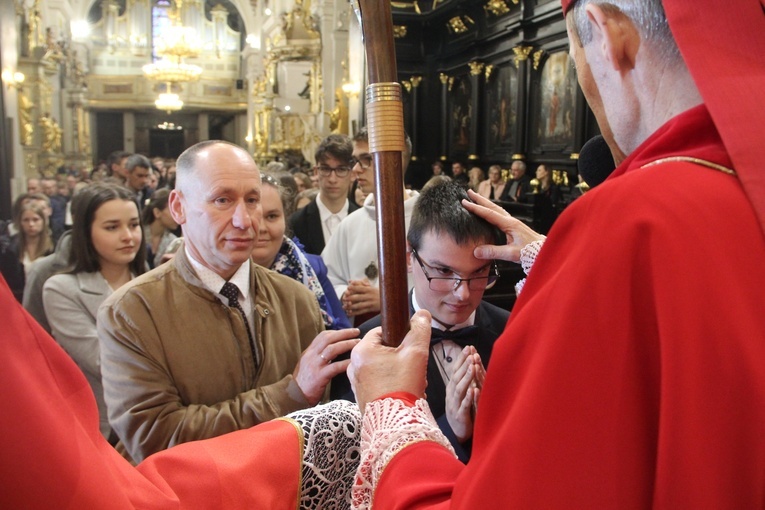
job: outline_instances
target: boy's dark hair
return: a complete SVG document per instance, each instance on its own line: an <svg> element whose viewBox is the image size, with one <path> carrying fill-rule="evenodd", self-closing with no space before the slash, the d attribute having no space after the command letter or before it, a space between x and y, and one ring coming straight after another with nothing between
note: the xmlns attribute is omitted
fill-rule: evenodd
<svg viewBox="0 0 765 510"><path fill-rule="evenodd" d="M327 157L332 157L346 165L351 160L353 149L352 141L348 136L341 134L330 134L320 143L315 152L315 157L316 165L326 161Z"/></svg>
<svg viewBox="0 0 765 510"><path fill-rule="evenodd" d="M494 226L485 220L471 213L461 205L461 201L465 199L469 200L467 193L461 186L453 182L439 182L423 190L415 204L407 237L410 246L416 250L420 249L423 236L430 231L436 234L447 234L459 245L463 245L471 241L476 241L487 244L496 244L498 240L498 231Z"/></svg>
<svg viewBox="0 0 765 510"><path fill-rule="evenodd" d="M122 159L129 157L131 153L121 150L112 152L107 159L107 171L109 175L112 175L112 165L120 163Z"/></svg>

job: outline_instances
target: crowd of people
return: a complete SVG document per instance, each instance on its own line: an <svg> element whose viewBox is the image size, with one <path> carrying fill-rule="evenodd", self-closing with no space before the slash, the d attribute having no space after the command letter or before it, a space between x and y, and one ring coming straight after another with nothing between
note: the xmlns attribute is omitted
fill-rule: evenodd
<svg viewBox="0 0 765 510"><path fill-rule="evenodd" d="M317 147L312 181L276 165L263 173L247 151L226 141L204 141L185 150L150 192L154 163L144 156L115 153L101 182L84 184L68 203L72 221L55 235L52 195L33 189L14 205L14 231L1 245L13 263L0 284L0 304L5 312L1 403L14 414L1 422L4 508L86 507L91 508L760 508L765 500L765 316L761 311L765 296L765 189L759 176L763 151L745 120L757 120L765 102L736 101L765 94L763 64L734 51L742 46L765 52L762 6L756 2L733 9L712 2L562 0L577 77L618 166L605 182L567 208L546 238L512 216L500 205L536 192L552 202L557 194L549 166L538 165L534 185L522 161L513 161L507 183L493 166L487 178L457 162L446 179L442 163L422 191L400 190L405 220L410 330L398 348L382 345L377 247L376 170L365 128L352 137L332 134ZM511 314L482 300L499 276L496 260L520 262L528 275ZM731 41L698 33L698 25L714 20ZM316 184L316 196L297 210L297 196ZM402 172L407 172L411 143L402 152ZM734 261L708 272L710 261Z"/></svg>

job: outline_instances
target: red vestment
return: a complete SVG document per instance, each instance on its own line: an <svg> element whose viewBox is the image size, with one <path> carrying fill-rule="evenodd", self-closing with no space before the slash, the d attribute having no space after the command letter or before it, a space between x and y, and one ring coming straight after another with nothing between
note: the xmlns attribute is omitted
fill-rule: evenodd
<svg viewBox="0 0 765 510"><path fill-rule="evenodd" d="M705 107L699 106L672 119L631 154L607 181L572 204L559 218L536 261L503 335L496 342L477 416L471 461L465 467L434 442L422 442L404 448L384 469L375 493L374 508L510 508L665 509L696 508L733 509L762 508L765 503L765 242L758 220L736 177L690 162L671 162L640 168L660 158L682 155L700 158L730 168L731 162Z"/></svg>
<svg viewBox="0 0 765 510"><path fill-rule="evenodd" d="M15 300L4 280L0 277L0 309L2 313L0 332L0 350L2 361L0 372L0 402L3 412L0 425L0 508L7 509L157 509L161 508L226 509L296 509L299 492L302 442L293 423L278 420L209 440L186 443L151 456L134 468L111 447L100 433L97 407L90 386L73 361Z"/></svg>

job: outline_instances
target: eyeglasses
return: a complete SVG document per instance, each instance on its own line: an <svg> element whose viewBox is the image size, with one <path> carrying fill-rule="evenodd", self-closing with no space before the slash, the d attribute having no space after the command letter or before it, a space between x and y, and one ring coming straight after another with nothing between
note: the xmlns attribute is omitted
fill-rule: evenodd
<svg viewBox="0 0 765 510"><path fill-rule="evenodd" d="M352 169L358 163L363 170L368 170L372 165L373 161L372 156L367 154L368 155L362 155L360 158L352 157L349 163Z"/></svg>
<svg viewBox="0 0 765 510"><path fill-rule="evenodd" d="M329 177L333 171L339 179L345 177L349 174L351 167L345 166L341 166L334 168L324 165L320 165L317 167L319 174L323 177Z"/></svg>
<svg viewBox="0 0 765 510"><path fill-rule="evenodd" d="M437 292L447 292L456 291L464 281L468 286L469 290L474 291L482 291L490 288L495 284L499 277L498 269L496 264L493 260L490 270L490 274L486 276L469 278L449 277L431 277L427 272L426 267L434 271L439 270L424 263L413 248L412 253L420 266L425 276L428 281L430 290Z"/></svg>

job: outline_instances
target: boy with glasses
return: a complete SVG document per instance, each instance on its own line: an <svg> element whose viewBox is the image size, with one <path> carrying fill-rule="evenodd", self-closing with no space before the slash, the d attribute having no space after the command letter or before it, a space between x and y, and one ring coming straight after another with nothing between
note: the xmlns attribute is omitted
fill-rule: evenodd
<svg viewBox="0 0 765 510"><path fill-rule="evenodd" d="M359 188L367 195L362 208L350 215L342 222L322 253L322 257L327 265L328 275L348 317L353 319L356 327L380 312L380 294L378 284L379 273L376 230L377 226L375 194L375 164L369 150L368 133L366 128L362 128L353 138L353 150L350 164ZM404 205L405 227L408 227L414 205L419 193L401 188ZM402 172L406 172L412 150L410 138L406 136L406 150L402 155Z"/></svg>
<svg viewBox="0 0 765 510"><path fill-rule="evenodd" d="M474 415L494 341L502 333L510 313L482 300L485 290L492 287L499 277L495 262L476 258L472 252L477 246L497 243L496 229L484 220L466 210L460 202L469 198L462 187L452 182L443 182L422 191L414 209L408 234L408 268L415 284L410 294L410 314L425 308L432 315L432 334L427 373L427 399L434 417L462 460L467 461L470 454ZM332 380L333 397L349 396L347 379L344 373ZM382 323L379 315L360 325L361 336Z"/></svg>
<svg viewBox="0 0 765 510"><path fill-rule="evenodd" d="M316 199L290 216L288 222L289 229L304 247L307 253L319 255L343 219L350 213L360 208L347 198L352 176L350 163L353 147L349 136L333 133L323 140L316 150L315 157L317 165L314 169L314 175L318 178L319 193Z"/></svg>

